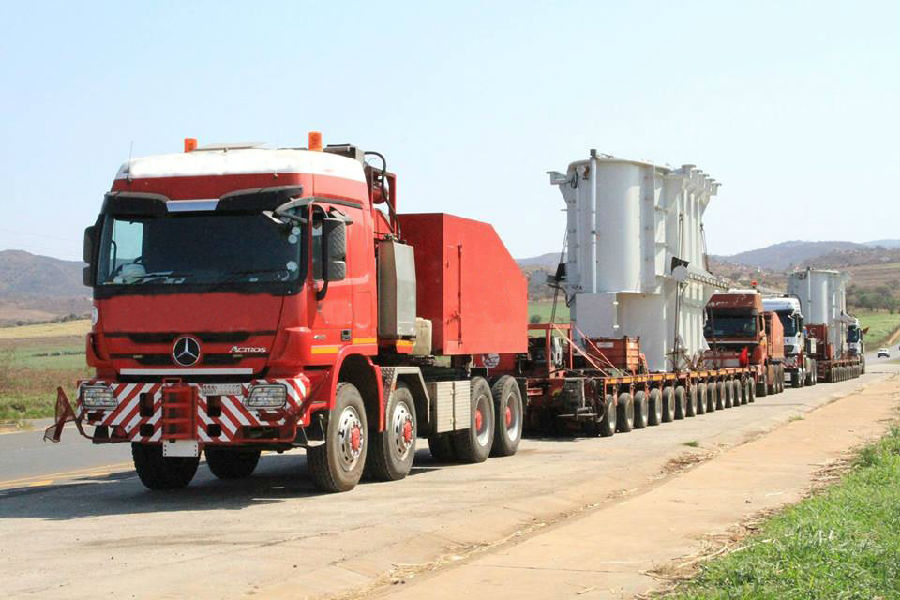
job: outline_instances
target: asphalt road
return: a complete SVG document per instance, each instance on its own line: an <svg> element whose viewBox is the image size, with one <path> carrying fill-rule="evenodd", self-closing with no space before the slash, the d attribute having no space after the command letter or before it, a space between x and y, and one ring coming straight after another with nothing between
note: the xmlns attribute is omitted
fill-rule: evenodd
<svg viewBox="0 0 900 600"><path fill-rule="evenodd" d="M354 593L385 583L399 567L453 560L512 536L522 535L591 504L615 498L664 480L685 456L713 454L755 438L792 419L897 371L897 366L872 359L869 373L856 380L801 389L759 399L756 403L604 439L527 439L516 456L474 466L434 463L426 450L420 450L411 476L402 482L364 484L346 494L326 495L316 492L307 475L303 452L264 456L258 471L245 481L217 481L203 465L190 488L161 494L146 491L131 470L127 446L90 446L68 430L60 446L42 445L39 431L0 435L0 572L6 597L74 598L107 594L140 598L181 597L235 598L249 595L307 597L338 593Z"/></svg>
<svg viewBox="0 0 900 600"><path fill-rule="evenodd" d="M105 470L121 472L130 470L131 461L130 450L127 444L94 445L80 436L72 423L66 426L61 443L57 445L42 442L43 429L51 424L51 419L30 422L31 430L0 434L0 490L35 483L45 484L49 480L56 483L72 477ZM876 358L874 352L867 355L867 365L887 364L900 358L897 346L889 348L892 355L888 358ZM267 462L263 460L263 467L267 467Z"/></svg>

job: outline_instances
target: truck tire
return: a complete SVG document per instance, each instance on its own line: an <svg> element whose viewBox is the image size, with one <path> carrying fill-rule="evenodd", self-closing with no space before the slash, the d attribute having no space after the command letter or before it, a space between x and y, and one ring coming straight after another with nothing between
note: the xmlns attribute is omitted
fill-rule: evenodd
<svg viewBox="0 0 900 600"><path fill-rule="evenodd" d="M766 397L768 394L769 386L766 373L764 372L761 380L757 380L756 387L756 392L755 397Z"/></svg>
<svg viewBox="0 0 900 600"><path fill-rule="evenodd" d="M327 421L324 444L308 448L307 455L309 471L314 483L320 490L328 492L338 492L347 491L355 487L362 476L366 461L369 442L365 405L357 388L351 383L343 382L338 384L334 408Z"/></svg>
<svg viewBox="0 0 900 600"><path fill-rule="evenodd" d="M650 392L648 400L649 406L649 417L648 424L651 426L658 426L662 421L663 414L662 401L662 395L659 388L653 388Z"/></svg>
<svg viewBox="0 0 900 600"><path fill-rule="evenodd" d="M379 432L375 426L371 427L369 433L370 442L363 476L378 481L393 481L403 479L410 471L413 464L418 430L416 421L415 404L411 391L401 383L390 395L384 418L385 423L384 430Z"/></svg>
<svg viewBox="0 0 900 600"><path fill-rule="evenodd" d="M731 383L732 385L732 403L733 407L737 407L743 404L746 404L746 401L743 397L743 385L739 379L733 379Z"/></svg>
<svg viewBox="0 0 900 600"><path fill-rule="evenodd" d="M815 386L818 382L818 365L816 360L811 360L811 381L812 381L811 385Z"/></svg>
<svg viewBox="0 0 900 600"><path fill-rule="evenodd" d="M803 378L801 373L799 369L791 372L791 388L799 388L803 386Z"/></svg>
<svg viewBox="0 0 900 600"><path fill-rule="evenodd" d="M860 357L860 366L859 364L860 375L865 374L865 356L861 354Z"/></svg>
<svg viewBox="0 0 900 600"><path fill-rule="evenodd" d="M428 445L429 451L433 459L438 462L453 462L456 457L451 433L442 433L438 434L433 434L428 437Z"/></svg>
<svg viewBox="0 0 900 600"><path fill-rule="evenodd" d="M515 455L522 435L523 417L523 404L519 387L517 381L512 376L506 375L497 380L491 388L494 403L495 421L494 441L489 455L499 457Z"/></svg>
<svg viewBox="0 0 900 600"><path fill-rule="evenodd" d="M456 432L454 436L454 446L458 460L467 463L478 463L483 462L488 458L493 444L495 415L491 389L487 381L481 377L474 377L471 382L471 396L470 423L468 428Z"/></svg>
<svg viewBox="0 0 900 600"><path fill-rule="evenodd" d="M777 368L778 373L779 391L778 393L783 393L786 385L785 380L785 369L783 365L779 365Z"/></svg>
<svg viewBox="0 0 900 600"><path fill-rule="evenodd" d="M685 418L686 412L686 395L684 386L679 385L675 387L674 394L674 403L675 411L674 418L677 420L681 420Z"/></svg>
<svg viewBox="0 0 900 600"><path fill-rule="evenodd" d="M717 397L716 406L716 410L724 410L726 407L726 403L728 395L728 391L724 381L719 380L716 384L716 393Z"/></svg>
<svg viewBox="0 0 900 600"><path fill-rule="evenodd" d="M633 429L641 429L647 426L649 419L649 406L646 394L643 390L641 390L634 393L633 401L634 405L634 414Z"/></svg>
<svg viewBox="0 0 900 600"><path fill-rule="evenodd" d="M615 434L617 427L617 418L618 412L615 403L615 397L611 394L606 394L604 405L604 414L599 423L599 432L602 437L610 437Z"/></svg>
<svg viewBox="0 0 900 600"><path fill-rule="evenodd" d="M813 374L811 366L804 370L803 377L803 386L809 386L813 385Z"/></svg>
<svg viewBox="0 0 900 600"><path fill-rule="evenodd" d="M724 386L724 395L725 395L723 403L726 408L731 408L734 406L733 379L727 379L723 382Z"/></svg>
<svg viewBox="0 0 900 600"><path fill-rule="evenodd" d="M633 429L634 421L634 402L630 393L624 392L618 396L617 411L617 430L620 432L629 432Z"/></svg>
<svg viewBox="0 0 900 600"><path fill-rule="evenodd" d="M697 385L691 385L691 386L687 395L688 401L687 399L686 417L695 417L698 413L698 389Z"/></svg>
<svg viewBox="0 0 900 600"><path fill-rule="evenodd" d="M718 401L718 391L716 382L712 381L707 384L707 412L710 413L717 411Z"/></svg>
<svg viewBox="0 0 900 600"><path fill-rule="evenodd" d="M745 404L754 402L755 398L755 387L753 384L752 380L748 378L743 381L744 390L742 402Z"/></svg>
<svg viewBox="0 0 900 600"><path fill-rule="evenodd" d="M199 457L162 457L162 446L158 444L151 444L131 443L131 451L135 469L143 485L147 488L153 490L167 490L184 488L189 484L196 472L199 462Z"/></svg>
<svg viewBox="0 0 900 600"><path fill-rule="evenodd" d="M706 383L699 383L695 386L697 390L697 415L704 415L707 411L707 387Z"/></svg>
<svg viewBox="0 0 900 600"><path fill-rule="evenodd" d="M204 450L207 465L212 473L219 479L240 479L250 476L257 466L261 455L261 450L250 448L233 448L214 446L207 446Z"/></svg>
<svg viewBox="0 0 900 600"><path fill-rule="evenodd" d="M661 396L662 418L662 422L666 423L674 421L674 390L673 386L666 386L662 389Z"/></svg>

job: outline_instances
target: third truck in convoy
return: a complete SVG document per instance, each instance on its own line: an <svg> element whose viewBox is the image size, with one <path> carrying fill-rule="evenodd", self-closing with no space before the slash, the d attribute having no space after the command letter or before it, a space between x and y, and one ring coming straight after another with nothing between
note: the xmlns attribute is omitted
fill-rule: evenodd
<svg viewBox="0 0 900 600"><path fill-rule="evenodd" d="M129 159L117 173L96 221L84 234L84 283L93 289L94 309L85 351L95 376L79 382L73 407L64 389L58 389L56 421L45 437L58 442L65 423L73 420L80 433L97 444L129 443L139 479L150 489L188 486L203 455L214 475L228 479L250 476L263 452L306 448L311 479L324 491L349 491L364 477L393 481L410 473L419 436L437 459L471 462L515 454L525 427L607 436L752 402L757 395L780 391L789 361L781 338L783 321L763 308L757 293L727 292L727 282L708 272L701 217L720 184L692 165L674 168L592 154L549 176L561 193L567 212L567 258L550 282L571 309L571 323L527 324L527 282L491 225L446 214L401 213L396 180L382 155L347 144L325 146L314 131L306 148L275 149L241 144L201 146L187 138L183 153ZM842 318L820 321L824 352L817 371L834 381L860 367L841 337L854 324ZM809 284L803 312L814 316L821 300Z"/></svg>

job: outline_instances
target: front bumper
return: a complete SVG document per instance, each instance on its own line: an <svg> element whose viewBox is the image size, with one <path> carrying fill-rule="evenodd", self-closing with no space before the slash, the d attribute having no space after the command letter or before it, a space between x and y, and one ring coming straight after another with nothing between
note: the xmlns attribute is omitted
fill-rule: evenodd
<svg viewBox="0 0 900 600"><path fill-rule="evenodd" d="M69 404L61 389L57 409L57 422L49 439L58 440L63 424L70 420L74 421L82 434L98 443L131 442L154 443L170 440L195 440L203 444L293 443L298 427L308 426L309 380L303 375L296 378L256 380L246 383L199 383L175 381L159 383L124 383L96 379L79 382L77 403L73 409L65 407ZM252 409L244 405L252 385L283 384L287 391L286 402L282 408ZM97 409L84 406L82 388L89 385L107 385L112 391L116 407Z"/></svg>

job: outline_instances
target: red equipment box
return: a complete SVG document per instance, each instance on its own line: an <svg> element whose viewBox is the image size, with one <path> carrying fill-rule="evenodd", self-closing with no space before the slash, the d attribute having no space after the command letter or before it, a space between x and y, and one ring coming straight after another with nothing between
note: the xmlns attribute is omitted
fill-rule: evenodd
<svg viewBox="0 0 900 600"><path fill-rule="evenodd" d="M586 344L586 353L594 359L601 368L610 364L615 368L637 372L640 364L640 350L638 338L621 337L623 338L591 338L590 343Z"/></svg>
<svg viewBox="0 0 900 600"><path fill-rule="evenodd" d="M485 223L441 213L398 215L401 237L414 248L415 262L417 315L432 321L432 346L434 354L447 355L498 353L523 353L527 351L527 283L518 266L492 227Z"/></svg>

